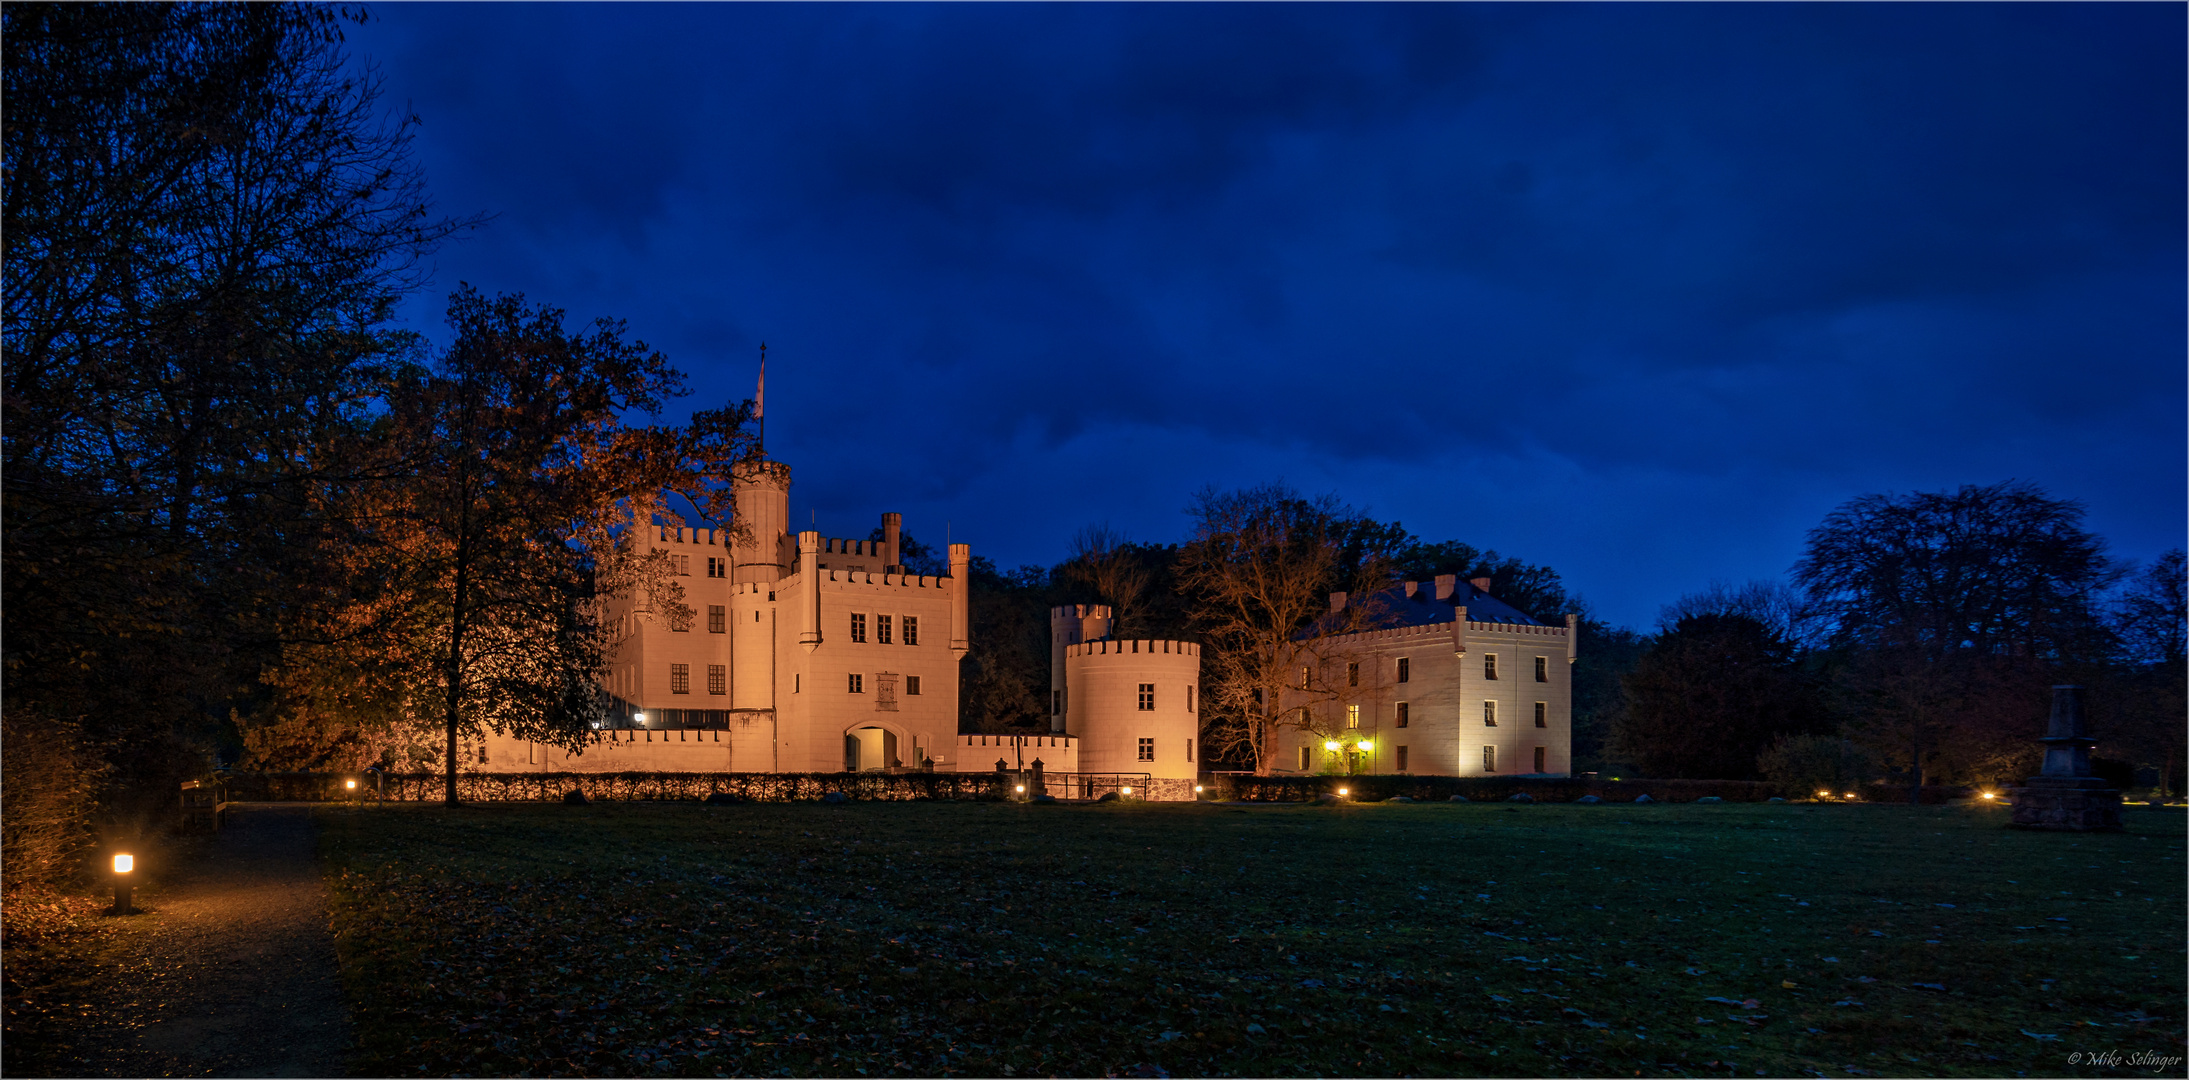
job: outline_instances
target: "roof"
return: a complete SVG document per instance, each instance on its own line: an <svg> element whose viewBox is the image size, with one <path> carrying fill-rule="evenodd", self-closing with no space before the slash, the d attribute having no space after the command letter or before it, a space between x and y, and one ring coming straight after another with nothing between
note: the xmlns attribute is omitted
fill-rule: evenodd
<svg viewBox="0 0 2189 1080"><path fill-rule="evenodd" d="M1348 605L1380 602L1388 614L1377 620L1376 629L1421 626L1454 622L1458 606L1466 606L1469 620L1476 622L1527 625L1545 625L1519 610L1464 581L1455 584L1452 596L1444 601L1436 600L1434 582L1419 582L1409 598L1403 585L1348 600ZM1324 622L1335 621L1326 615Z"/></svg>

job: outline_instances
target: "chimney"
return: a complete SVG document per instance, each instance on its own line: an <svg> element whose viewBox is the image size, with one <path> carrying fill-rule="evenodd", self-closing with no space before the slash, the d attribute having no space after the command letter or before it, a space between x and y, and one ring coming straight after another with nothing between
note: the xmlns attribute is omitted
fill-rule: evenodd
<svg viewBox="0 0 2189 1080"><path fill-rule="evenodd" d="M1492 578L1485 576L1470 579L1470 584L1478 591L1484 595L1488 595L1490 589Z"/></svg>
<svg viewBox="0 0 2189 1080"><path fill-rule="evenodd" d="M1407 581L1403 583L1405 595L1410 599L1415 596L1418 588L1418 583L1413 581Z"/></svg>
<svg viewBox="0 0 2189 1080"><path fill-rule="evenodd" d="M1347 603L1348 593L1343 591L1334 591L1329 594L1329 610L1333 613L1343 610Z"/></svg>
<svg viewBox="0 0 2189 1080"><path fill-rule="evenodd" d="M902 573L900 551L900 542L902 518L901 513L887 512L882 515L883 539L884 549L882 553L886 573Z"/></svg>
<svg viewBox="0 0 2189 1080"><path fill-rule="evenodd" d="M1451 599L1456 585L1456 575L1438 575L1435 579L1435 598L1439 601L1446 601Z"/></svg>

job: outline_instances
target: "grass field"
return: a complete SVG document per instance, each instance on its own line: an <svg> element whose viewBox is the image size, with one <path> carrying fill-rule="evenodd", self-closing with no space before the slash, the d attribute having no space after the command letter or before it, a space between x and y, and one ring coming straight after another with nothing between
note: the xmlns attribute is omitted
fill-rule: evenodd
<svg viewBox="0 0 2189 1080"><path fill-rule="evenodd" d="M501 805L321 811L339 938L368 1074L815 1075L2184 1075L2185 818L2179 811L2133 810L2121 836L2011 832L2000 807L1745 805L1069 805L856 803L705 806L690 804Z"/></svg>

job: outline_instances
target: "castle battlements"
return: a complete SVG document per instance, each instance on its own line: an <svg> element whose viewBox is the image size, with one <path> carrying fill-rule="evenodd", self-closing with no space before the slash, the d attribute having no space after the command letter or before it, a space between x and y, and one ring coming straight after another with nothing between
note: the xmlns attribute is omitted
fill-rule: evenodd
<svg viewBox="0 0 2189 1080"><path fill-rule="evenodd" d="M1195 643L1156 639L1140 639L1118 640L1105 638L1098 640L1065 645L1065 656L1070 657L1117 656L1126 655L1172 655L1189 656L1198 659L1202 647ZM1068 611L1068 608L1059 608L1059 612Z"/></svg>
<svg viewBox="0 0 2189 1080"><path fill-rule="evenodd" d="M680 544L719 547L730 546L730 529L676 527L655 525L657 544Z"/></svg>

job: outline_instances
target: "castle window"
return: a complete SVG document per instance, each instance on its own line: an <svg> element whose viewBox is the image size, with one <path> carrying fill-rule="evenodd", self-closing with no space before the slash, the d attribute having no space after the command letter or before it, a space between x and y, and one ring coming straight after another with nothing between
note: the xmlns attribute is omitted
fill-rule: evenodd
<svg viewBox="0 0 2189 1080"><path fill-rule="evenodd" d="M712 695L721 695L726 694L726 665L708 665L707 673L708 685L708 693Z"/></svg>
<svg viewBox="0 0 2189 1080"><path fill-rule="evenodd" d="M1536 746L1534 750L1534 773L1546 773L1546 747Z"/></svg>
<svg viewBox="0 0 2189 1080"><path fill-rule="evenodd" d="M1185 760L1190 764L1194 759L1194 740L1190 738L1186 740L1185 753Z"/></svg>
<svg viewBox="0 0 2189 1080"><path fill-rule="evenodd" d="M1359 683L1359 663L1347 663L1347 685L1350 687L1358 687Z"/></svg>
<svg viewBox="0 0 2189 1080"><path fill-rule="evenodd" d="M1063 691L1060 689L1052 691L1052 715L1061 715L1063 711Z"/></svg>
<svg viewBox="0 0 2189 1080"><path fill-rule="evenodd" d="M709 605L707 616L709 633L726 633L726 613L723 605Z"/></svg>
<svg viewBox="0 0 2189 1080"><path fill-rule="evenodd" d="M1396 770L1402 773L1408 771L1408 763L1409 755L1407 746L1402 745L1396 747Z"/></svg>
<svg viewBox="0 0 2189 1080"><path fill-rule="evenodd" d="M707 562L707 576L711 578L726 578L728 566L726 558L708 557Z"/></svg>
<svg viewBox="0 0 2189 1080"><path fill-rule="evenodd" d="M892 644L892 618L889 614L876 615L876 632L877 642L883 644Z"/></svg>
<svg viewBox="0 0 2189 1080"><path fill-rule="evenodd" d="M690 556L686 555L679 555L672 557L676 560L677 572L680 576L690 576Z"/></svg>
<svg viewBox="0 0 2189 1080"><path fill-rule="evenodd" d="M921 694L921 675L906 675L906 695L911 696L917 696Z"/></svg>
<svg viewBox="0 0 2189 1080"><path fill-rule="evenodd" d="M1492 745L1484 745L1482 754L1483 772L1492 773L1496 772L1496 747Z"/></svg>
<svg viewBox="0 0 2189 1080"><path fill-rule="evenodd" d="M850 638L852 642L863 643L867 640L866 631L866 615L862 613L851 613L850 618Z"/></svg>
<svg viewBox="0 0 2189 1080"><path fill-rule="evenodd" d="M1191 714L1195 708L1195 694L1196 688L1193 684L1189 684L1186 688L1186 711Z"/></svg>
<svg viewBox="0 0 2189 1080"><path fill-rule="evenodd" d="M1138 761L1154 761L1154 740L1150 738L1139 738L1138 743Z"/></svg>
<svg viewBox="0 0 2189 1080"><path fill-rule="evenodd" d="M1538 655L1534 660L1534 667L1535 681L1541 683L1548 683L1548 657Z"/></svg>
<svg viewBox="0 0 2189 1080"><path fill-rule="evenodd" d="M689 665L672 663L670 667L670 689L672 694L686 694L690 693Z"/></svg>
<svg viewBox="0 0 2189 1080"><path fill-rule="evenodd" d="M1397 658L1396 681L1400 683L1410 682L1410 658Z"/></svg>
<svg viewBox="0 0 2189 1080"><path fill-rule="evenodd" d="M1484 700L1484 723L1486 727L1497 727L1497 702L1493 700Z"/></svg>
<svg viewBox="0 0 2189 1080"><path fill-rule="evenodd" d="M1138 711L1153 711L1155 707L1154 701L1155 695L1155 689L1154 684L1138 684Z"/></svg>
<svg viewBox="0 0 2189 1080"><path fill-rule="evenodd" d="M1495 652L1484 652L1484 679L1493 681L1498 679L1497 666L1497 658Z"/></svg>
<svg viewBox="0 0 2189 1080"><path fill-rule="evenodd" d="M902 618L902 632L903 644L915 647L918 643L918 622L916 616L907 615Z"/></svg>
<svg viewBox="0 0 2189 1080"><path fill-rule="evenodd" d="M802 675L794 673L794 693L798 693L801 691Z"/></svg>
<svg viewBox="0 0 2189 1080"><path fill-rule="evenodd" d="M1360 725L1360 705L1355 704L1346 706L1346 726L1350 729L1357 729Z"/></svg>
<svg viewBox="0 0 2189 1080"><path fill-rule="evenodd" d="M1310 767L1311 750L1307 747L1303 746L1299 748L1299 771L1307 771Z"/></svg>
<svg viewBox="0 0 2189 1080"><path fill-rule="evenodd" d="M1399 702L1395 704L1394 726L1398 728L1406 728L1409 724L1409 702Z"/></svg>
<svg viewBox="0 0 2189 1080"><path fill-rule="evenodd" d="M1547 728L1547 702L1538 701L1534 703L1534 726L1538 728Z"/></svg>
<svg viewBox="0 0 2189 1080"><path fill-rule="evenodd" d="M848 693L859 694L864 692L863 683L863 675L858 673L850 673L848 677Z"/></svg>

